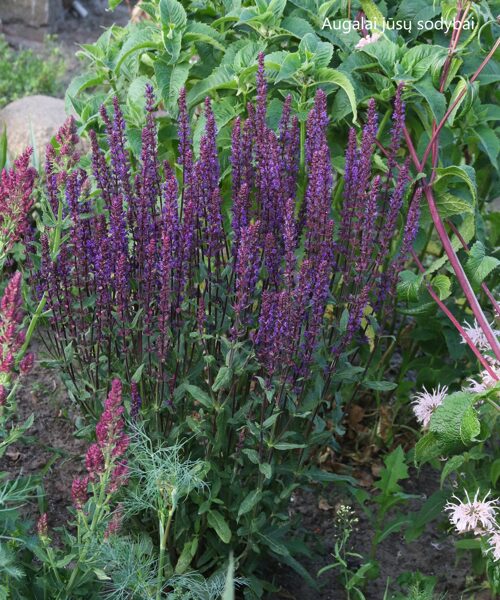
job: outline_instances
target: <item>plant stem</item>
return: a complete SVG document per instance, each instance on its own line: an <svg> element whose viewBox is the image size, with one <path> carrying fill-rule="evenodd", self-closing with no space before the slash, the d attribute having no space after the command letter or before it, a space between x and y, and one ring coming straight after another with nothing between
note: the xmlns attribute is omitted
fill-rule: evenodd
<svg viewBox="0 0 500 600"><path fill-rule="evenodd" d="M168 538L173 516L174 512L174 509L169 509L166 525L163 524L163 518L160 518L159 527L160 525L160 548L158 569L157 578L156 600L161 600L161 597L163 585L163 576L165 560L165 556L168 543Z"/></svg>

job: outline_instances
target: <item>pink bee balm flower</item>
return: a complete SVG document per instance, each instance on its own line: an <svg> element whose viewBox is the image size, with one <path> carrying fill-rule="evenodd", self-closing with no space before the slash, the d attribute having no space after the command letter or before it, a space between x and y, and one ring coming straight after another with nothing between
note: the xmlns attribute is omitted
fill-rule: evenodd
<svg viewBox="0 0 500 600"><path fill-rule="evenodd" d="M500 529L496 529L491 532L491 535L488 540L489 547L489 552L491 552L494 560L500 562Z"/></svg>
<svg viewBox="0 0 500 600"><path fill-rule="evenodd" d="M438 387L430 392L429 393L424 386L423 391L416 393L412 402L414 414L421 425L425 428L429 426L432 414L433 414L437 407L441 405L448 392L448 387L443 385L442 389L438 384Z"/></svg>
<svg viewBox="0 0 500 600"><path fill-rule="evenodd" d="M467 502L462 502L455 496L457 503L449 502L444 509L450 512L449 518L451 522L455 527L458 533L464 533L473 531L477 534L492 530L495 526L498 500L487 500L489 493L485 496L483 500L478 500L479 491L477 491L472 502L466 492Z"/></svg>
<svg viewBox="0 0 500 600"><path fill-rule="evenodd" d="M463 326L464 330L467 334L471 340L480 350L487 351L491 350L491 347L482 329L478 323L475 319L473 325L469 324L468 322L464 322ZM492 329L495 336L500 337L500 330ZM462 335L462 339L461 343L467 343L465 339ZM492 327L493 328L493 324L490 324Z"/></svg>
<svg viewBox="0 0 500 600"><path fill-rule="evenodd" d="M371 35L368 35L360 39L358 43L356 44L355 49L359 49L358 50L362 49L366 46L375 42L381 37L381 33L376 32Z"/></svg>
<svg viewBox="0 0 500 600"><path fill-rule="evenodd" d="M498 382L487 372L489 371L483 370L479 375L477 379L472 378L468 378L467 381L469 384L468 386L464 387L464 391L475 393L483 392L495 386ZM500 364L493 361L492 369L497 375L500 380Z"/></svg>

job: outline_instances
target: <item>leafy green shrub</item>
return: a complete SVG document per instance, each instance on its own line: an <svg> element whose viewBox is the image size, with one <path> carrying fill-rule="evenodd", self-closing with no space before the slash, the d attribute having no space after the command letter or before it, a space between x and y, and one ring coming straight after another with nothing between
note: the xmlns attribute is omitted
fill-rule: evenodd
<svg viewBox="0 0 500 600"><path fill-rule="evenodd" d="M59 96L63 91L61 79L65 71L65 64L62 54L55 43L49 39L46 44L45 56L39 54L30 49L16 51L11 48L3 36L0 36L0 108L14 100L33 94L44 94L52 96Z"/></svg>

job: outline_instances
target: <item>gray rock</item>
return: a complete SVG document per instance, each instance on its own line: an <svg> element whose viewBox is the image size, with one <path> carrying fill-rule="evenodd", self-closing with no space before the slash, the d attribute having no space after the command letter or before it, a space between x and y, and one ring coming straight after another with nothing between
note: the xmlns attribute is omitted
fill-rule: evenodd
<svg viewBox="0 0 500 600"><path fill-rule="evenodd" d="M0 0L0 19L5 24L12 22L21 22L32 27L42 27L46 26L50 29L53 29L58 20L62 17L63 13L62 0Z"/></svg>
<svg viewBox="0 0 500 600"><path fill-rule="evenodd" d="M0 112L0 134L6 127L7 132L8 150L9 157L13 159L29 145L33 145L37 156L42 160L45 154L45 147L52 137L66 120L64 100L42 95L34 95L17 100L4 107Z"/></svg>

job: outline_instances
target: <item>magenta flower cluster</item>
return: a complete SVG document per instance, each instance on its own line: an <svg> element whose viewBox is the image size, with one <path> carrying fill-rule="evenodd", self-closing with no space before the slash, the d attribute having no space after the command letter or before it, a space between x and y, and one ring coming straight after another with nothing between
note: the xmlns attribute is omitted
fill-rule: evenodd
<svg viewBox="0 0 500 600"><path fill-rule="evenodd" d="M100 145L97 133L91 132L92 155L91 174L75 164L60 172L61 157L53 152L48 154L46 168L54 213L60 202L72 225L55 261L51 258L47 236L41 239L42 258L36 288L46 293L52 324L51 344L60 357L70 341L81 365L89 365L87 376L98 390L103 370L111 373L121 368L131 387L133 417L137 415L143 402L132 376L139 364L143 370L142 396L151 398L154 391L158 406L172 403L175 388L206 347L202 338L193 338L192 332L225 336L234 343L245 342L253 346L265 379L279 378L294 385L308 375L316 352L322 352L330 371L359 332L368 306L382 310L391 303L395 284L417 232L420 196L413 196L403 233L398 225L409 180L408 163L397 163L405 114L401 87L397 92L386 176L373 176L372 160L378 127L375 103L371 100L359 145L354 128L350 133L345 162L342 208L333 206L332 195L335 179L327 137L329 125L325 92L318 90L307 120L305 142L301 153L299 118L292 116L292 97L285 100L278 132L268 126L264 55L259 56L256 105L248 105L248 119L235 119L232 134L230 160L232 179L230 204L226 201L217 146L217 124L209 98L204 107L205 126L197 154L193 144L184 90L180 94L177 168L158 157L154 92L149 85L146 90L146 123L142 133L142 150L137 164L131 162L123 114L115 99L112 115L102 106L108 151ZM67 164L72 163L77 139L70 121L61 135ZM97 469L99 452L89 457L90 474ZM342 330L338 322L347 309L348 322ZM393 255L392 239L399 239L399 252Z"/></svg>
<svg viewBox="0 0 500 600"><path fill-rule="evenodd" d="M30 212L34 201L33 192L36 175L36 171L30 164L32 149L28 147L17 159L11 169L4 169L0 176L0 256L10 250L17 241L24 241L30 229Z"/></svg>
<svg viewBox="0 0 500 600"><path fill-rule="evenodd" d="M22 326L23 318L21 288L22 282L22 276L20 272L16 272L8 282L0 302L0 407L5 405L9 392L19 373L24 374L30 371L34 362L34 353L26 353L21 359L20 352L25 341L25 332Z"/></svg>
<svg viewBox="0 0 500 600"><path fill-rule="evenodd" d="M104 473L106 477L106 490L108 494L114 494L121 486L126 484L128 477L128 470L127 461L123 457L129 445L129 438L124 432L124 421L123 417L124 409L122 401L122 386L120 380L114 378L111 388L104 405L104 409L96 426L96 443L91 444L86 453L85 464L88 474L81 478L76 478L72 484L72 497L75 508L81 511L88 499L88 489L89 483L102 483Z"/></svg>

